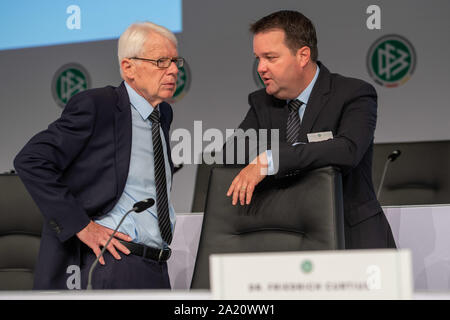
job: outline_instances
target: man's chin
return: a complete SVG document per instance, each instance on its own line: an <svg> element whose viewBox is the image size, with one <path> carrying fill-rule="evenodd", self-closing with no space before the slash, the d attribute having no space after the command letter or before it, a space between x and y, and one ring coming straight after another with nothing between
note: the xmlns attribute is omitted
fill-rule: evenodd
<svg viewBox="0 0 450 320"><path fill-rule="evenodd" d="M267 87L265 89L267 94L272 95L274 94L274 90L271 89L273 88Z"/></svg>
<svg viewBox="0 0 450 320"><path fill-rule="evenodd" d="M286 100L289 99L286 95L284 91L278 89L274 89L269 87L266 87L266 93L269 95L273 96L278 99L282 100Z"/></svg>
<svg viewBox="0 0 450 320"><path fill-rule="evenodd" d="M268 95L272 95L276 97L277 97L277 93L278 91L274 89L269 86L270 87L266 87L266 92Z"/></svg>
<svg viewBox="0 0 450 320"><path fill-rule="evenodd" d="M167 91L165 92L161 95L164 100L171 99L172 99L173 96L175 92L173 89L173 91L171 90L172 91Z"/></svg>

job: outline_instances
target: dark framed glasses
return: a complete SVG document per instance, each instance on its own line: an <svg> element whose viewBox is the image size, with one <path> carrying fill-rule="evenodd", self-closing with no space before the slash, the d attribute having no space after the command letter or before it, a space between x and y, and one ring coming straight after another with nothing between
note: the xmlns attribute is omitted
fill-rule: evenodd
<svg viewBox="0 0 450 320"><path fill-rule="evenodd" d="M166 57L160 58L156 60L154 59L150 59L138 57L133 57L129 59L132 59L146 61L150 62L154 64L159 68L168 68L171 64L173 61L178 68L179 68L183 67L184 63L184 59L181 57L170 58Z"/></svg>

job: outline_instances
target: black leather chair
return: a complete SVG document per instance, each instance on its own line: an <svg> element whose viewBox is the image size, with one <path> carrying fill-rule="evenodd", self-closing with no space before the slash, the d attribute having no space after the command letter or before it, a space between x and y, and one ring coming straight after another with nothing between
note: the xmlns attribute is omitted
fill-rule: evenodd
<svg viewBox="0 0 450 320"><path fill-rule="evenodd" d="M39 210L22 183L18 176L14 174L0 174L0 290L25 290L32 289L33 283L33 274L38 255L43 219Z"/></svg>
<svg viewBox="0 0 450 320"><path fill-rule="evenodd" d="M400 150L401 154L395 161L389 164L382 189L378 200L384 206L422 205L439 204L450 204L450 141L430 141L428 142L398 143L391 143L375 144L374 148L373 167L373 177L374 185L378 191L385 163L389 155L395 150Z"/></svg>
<svg viewBox="0 0 450 320"><path fill-rule="evenodd" d="M191 212L204 212L205 205L206 201L206 197L208 190L208 183L212 168L223 167L223 165L215 164L210 165L203 163L197 165L197 169L196 176L193 200L191 208Z"/></svg>
<svg viewBox="0 0 450 320"><path fill-rule="evenodd" d="M202 230L191 288L196 289L209 289L209 255L217 253L274 252L316 250L332 250L344 248L344 236L342 186L341 175L336 169L329 167L318 169L302 175L278 181L268 178L258 185L249 206L232 206L230 198L225 195L233 179L241 168L222 168L213 168L210 177Z"/></svg>

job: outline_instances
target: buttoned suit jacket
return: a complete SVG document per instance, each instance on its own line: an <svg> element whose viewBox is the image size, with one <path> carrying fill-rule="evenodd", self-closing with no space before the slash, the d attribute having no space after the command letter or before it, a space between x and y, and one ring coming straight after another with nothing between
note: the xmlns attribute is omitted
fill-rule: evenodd
<svg viewBox="0 0 450 320"><path fill-rule="evenodd" d="M82 243L75 235L93 219L102 216L110 211L121 197L128 175L131 154L132 134L131 107L126 88L123 81L119 87L108 86L103 88L87 90L73 96L65 107L60 117L45 130L34 136L24 147L15 158L14 165L19 176L44 216L44 221L38 261L35 269L34 280L34 289L67 289L67 282L75 270L69 266L80 266L80 248ZM164 102L159 105L160 111L160 122L167 146L169 162L173 174L173 165L170 154L169 131L173 116L171 106Z"/></svg>

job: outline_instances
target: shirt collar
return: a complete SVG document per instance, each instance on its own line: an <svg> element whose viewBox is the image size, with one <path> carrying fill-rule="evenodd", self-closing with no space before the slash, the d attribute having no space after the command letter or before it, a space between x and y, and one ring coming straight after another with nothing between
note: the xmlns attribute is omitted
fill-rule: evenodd
<svg viewBox="0 0 450 320"><path fill-rule="evenodd" d="M297 98L299 100L305 104L305 105L307 104L311 93L318 76L320 69L318 65L317 66L317 67L314 78L312 80L308 86L303 90Z"/></svg>
<svg viewBox="0 0 450 320"><path fill-rule="evenodd" d="M148 119L149 116L154 109L152 105L140 95L125 81L125 85L130 101L131 105L136 109L143 119L144 120Z"/></svg>

